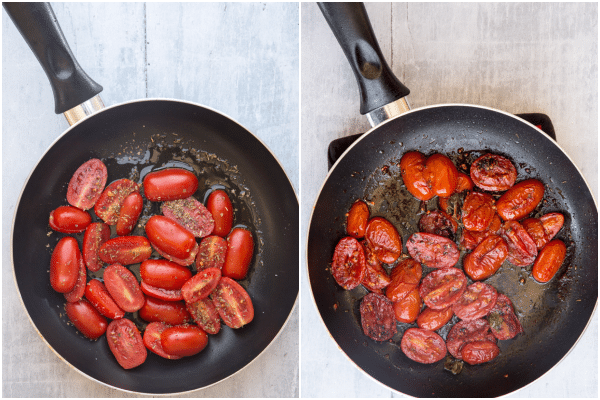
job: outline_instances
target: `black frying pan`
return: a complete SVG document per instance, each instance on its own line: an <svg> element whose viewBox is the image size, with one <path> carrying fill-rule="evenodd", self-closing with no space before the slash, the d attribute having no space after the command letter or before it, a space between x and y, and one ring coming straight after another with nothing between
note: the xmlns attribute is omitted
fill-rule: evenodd
<svg viewBox="0 0 600 400"><path fill-rule="evenodd" d="M314 299L324 323L337 344L360 369L381 383L397 391L413 396L468 397L505 395L533 382L560 361L576 343L588 324L597 303L597 207L588 187L577 168L556 143L534 126L508 113L483 107L451 104L417 109L387 120L365 134L349 148L331 169L316 200L309 228L307 250L309 279ZM408 150L418 150L426 154L438 152L448 154L459 165L464 162L467 166L475 157L488 151L507 156L517 167L519 180L531 177L540 179L546 186L546 200L533 214L537 216L553 211L561 211L566 217L565 226L557 236L568 244L567 260L555 278L546 285L537 284L526 269L516 268L507 262L487 281L512 300L526 332L509 341L499 341L500 356L488 364L464 367L459 376L443 370L443 362L427 365L413 362L402 353L399 346L402 334L411 325L398 323L399 332L388 342L376 342L364 336L360 323L359 303L367 291L360 286L352 291L343 290L331 276L330 265L335 245L345 234L345 214L356 199L369 201L372 216L384 216L396 226L405 243L409 235L417 230L417 223L423 211L420 203L410 196L403 185L398 166L401 156ZM364 6L354 3L321 3L320 7L346 53L361 88L361 113L379 113L383 106L408 94L407 89L393 78L376 44ZM445 338L455 318L439 332ZM432 209L438 205L434 199L425 208ZM372 73L370 79L365 79L364 72Z"/></svg>
<svg viewBox="0 0 600 400"><path fill-rule="evenodd" d="M260 141L242 126L224 115L194 103L169 100L142 100L106 108L75 124L56 140L39 161L23 188L14 217L12 237L12 255L16 284L27 313L37 331L57 355L86 376L112 387L142 393L178 393L205 387L227 378L251 362L269 345L282 329L294 306L298 292L298 201L290 182L276 159ZM125 176L140 182L151 169L169 165L194 169L201 183L195 195L201 202L211 189L223 186L236 195L232 199L236 210L235 221L250 226L255 233L255 255L249 276L241 283L248 291L255 307L255 319L246 327L236 330L224 327L219 334L211 336L207 348L199 355L174 361L163 359L151 353L144 364L127 372L119 366L108 348L105 336L93 342L80 335L64 315L64 297L50 288L48 273L51 251L63 234L49 233L48 217L51 210L66 203L66 189L70 178L79 165L93 157L101 158L108 167L108 183ZM49 5L4 5L34 50L42 49L42 63L47 73L61 82L54 87L58 113L73 107L68 102L81 95L85 99L98 93L99 86L84 76L76 84L60 76L60 72L81 70L73 58L54 52L59 47L69 49L60 31L50 34L56 42L45 43L49 31L58 26ZM148 205L143 216L158 212L158 205ZM49 71L47 61L55 61L60 57L59 68ZM143 234L141 227L132 234ZM81 244L82 235L76 235Z"/></svg>

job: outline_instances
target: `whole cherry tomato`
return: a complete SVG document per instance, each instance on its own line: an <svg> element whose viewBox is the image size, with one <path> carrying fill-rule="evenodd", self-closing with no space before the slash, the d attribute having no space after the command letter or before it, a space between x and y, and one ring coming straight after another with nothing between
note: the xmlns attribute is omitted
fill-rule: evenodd
<svg viewBox="0 0 600 400"><path fill-rule="evenodd" d="M545 245L540 252L535 261L532 272L532 276L539 282L545 283L551 280L563 263L566 255L566 248L565 243L558 239L554 239Z"/></svg>
<svg viewBox="0 0 600 400"><path fill-rule="evenodd" d="M444 268L453 266L459 261L460 253L455 243L446 237L428 233L414 233L409 238L406 245L408 251L412 258L430 268Z"/></svg>
<svg viewBox="0 0 600 400"><path fill-rule="evenodd" d="M496 343L488 341L475 341L467 343L461 350L462 359L470 365L474 365L484 363L490 361L499 355L500 350Z"/></svg>
<svg viewBox="0 0 600 400"><path fill-rule="evenodd" d="M193 197L189 197L184 199L180 199L163 202L161 209L165 216L175 221L192 233L195 237L202 238L213 233L215 225L215 221L210 211L201 203Z"/></svg>
<svg viewBox="0 0 600 400"><path fill-rule="evenodd" d="M407 294L403 299L395 303L394 304L394 310L395 316L397 321L405 323L413 323L417 318L420 312L422 305L423 304L419 294L418 288L415 287L412 291Z"/></svg>
<svg viewBox="0 0 600 400"><path fill-rule="evenodd" d="M484 240L476 247L474 251L466 255L463 261L463 268L465 272L474 281L486 279L496 273L502 264L506 259L508 255L508 246L503 238L495 235L491 235Z"/></svg>
<svg viewBox="0 0 600 400"><path fill-rule="evenodd" d="M131 180L123 178L113 182L103 191L100 197L96 202L94 206L94 211L106 224L111 225L117 224L120 210L124 200L131 192L139 191L139 185Z"/></svg>
<svg viewBox="0 0 600 400"><path fill-rule="evenodd" d="M402 242L397 230L391 223L384 218L380 217L374 217L368 222L365 234L365 237L370 247L381 262L389 264L395 262L402 252Z"/></svg>
<svg viewBox="0 0 600 400"><path fill-rule="evenodd" d="M83 246L82 253L85 264L90 271L95 272L99 270L104 264L99 255L99 250L104 243L110 239L110 227L106 224L101 222L97 222L89 225L86 229L83 240Z"/></svg>
<svg viewBox="0 0 600 400"><path fill-rule="evenodd" d="M447 355L446 345L444 341L439 335L432 331L419 328L410 328L404 332L401 342L401 349L407 357L414 361L425 364L431 364L441 360Z"/></svg>
<svg viewBox="0 0 600 400"><path fill-rule="evenodd" d="M240 280L245 278L248 272L253 257L254 249L254 242L252 233L249 230L241 228L234 228L227 237L227 249L222 270L222 275L235 279Z"/></svg>
<svg viewBox="0 0 600 400"><path fill-rule="evenodd" d="M184 304L182 301L165 301L151 297L147 297L143 306L139 309L139 317L148 322L162 322L171 325L180 325L191 321L191 317Z"/></svg>
<svg viewBox="0 0 600 400"><path fill-rule="evenodd" d="M347 215L347 219L346 230L348 235L352 236L356 238L360 238L364 237L366 230L370 214L369 209L366 203L362 200L358 200L353 203Z"/></svg>
<svg viewBox="0 0 600 400"><path fill-rule="evenodd" d="M475 231L479 232L484 231L489 227L495 214L495 202L492 196L486 193L472 192L466 196L463 204L462 213L462 221L465 228L470 231Z"/></svg>
<svg viewBox="0 0 600 400"><path fill-rule="evenodd" d="M560 213L555 212L544 215L539 218L529 218L521 222L523 227L535 242L538 250L541 250L558 232L562 227L564 223L564 216Z"/></svg>
<svg viewBox="0 0 600 400"><path fill-rule="evenodd" d="M178 168L167 168L161 170L148 173L143 179L144 194L148 200L155 202L173 200L186 198L192 196L196 191L198 187L198 180L195 174L187 170Z"/></svg>
<svg viewBox="0 0 600 400"><path fill-rule="evenodd" d="M188 258L197 245L194 235L178 223L164 216L158 215L153 215L147 222L145 226L146 235L151 244L158 250L177 258L182 259Z"/></svg>
<svg viewBox="0 0 600 400"><path fill-rule="evenodd" d="M163 350L168 354L183 357L195 355L202 351L208 343L208 336L203 330L196 326L190 325L183 325L181 326L173 326L163 331L161 335L161 342Z"/></svg>
<svg viewBox="0 0 600 400"><path fill-rule="evenodd" d="M361 317L361 326L366 336L376 341L383 341L388 340L394 336L397 332L396 320L392 302L386 297L380 294L374 293L370 293L362 298L359 309Z"/></svg>
<svg viewBox="0 0 600 400"><path fill-rule="evenodd" d="M163 259L149 259L142 262L140 266L140 274L143 281L152 286L169 290L180 289L192 276L192 272L187 268L167 260Z"/></svg>
<svg viewBox="0 0 600 400"><path fill-rule="evenodd" d="M475 185L484 190L491 191L504 191L509 189L515 184L517 176L517 171L511 161L504 157L493 154L484 154L473 162L470 169L470 175Z"/></svg>
<svg viewBox="0 0 600 400"><path fill-rule="evenodd" d="M110 239L103 243L98 252L100 259L107 263L117 263L125 265L136 264L148 259L151 256L152 250L150 243L144 236L122 236Z"/></svg>
<svg viewBox="0 0 600 400"><path fill-rule="evenodd" d="M62 293L67 293L73 290L77 282L79 276L81 255L78 243L76 239L72 237L63 237L57 244L52 254L50 264L50 284L55 291Z"/></svg>
<svg viewBox="0 0 600 400"><path fill-rule="evenodd" d="M106 319L85 299L82 299L76 302L68 302L65 306L66 313L69 319L80 332L89 339L96 340L106 332L108 323Z"/></svg>
<svg viewBox="0 0 600 400"><path fill-rule="evenodd" d="M91 215L87 212L72 206L61 206L50 212L49 225L53 230L64 233L76 233L83 232L92 221Z"/></svg>
<svg viewBox="0 0 600 400"><path fill-rule="evenodd" d="M104 163L98 159L90 159L78 168L70 180L67 190L67 200L69 204L82 210L86 210L92 208L101 195L107 180L107 169Z"/></svg>
<svg viewBox="0 0 600 400"><path fill-rule="evenodd" d="M451 306L440 310L435 310L427 307L418 315L417 322L418 327L424 329L434 331L439 329L451 320L451 319L454 314Z"/></svg>
<svg viewBox="0 0 600 400"><path fill-rule="evenodd" d="M106 331L107 341L110 349L119 364L125 369L130 369L141 365L147 359L147 351L140 333L135 324L130 319L122 318L117 320L113 320L108 326Z"/></svg>
<svg viewBox="0 0 600 400"><path fill-rule="evenodd" d="M143 338L143 342L146 348L156 354L164 358L173 360L182 358L180 356L170 355L165 352L162 346L161 337L162 333L170 327L166 324L161 322L150 322L146 327L144 331Z"/></svg>
<svg viewBox="0 0 600 400"><path fill-rule="evenodd" d="M529 179L520 182L512 187L499 198L496 203L497 212L503 220L507 221L512 220L519 220L525 217L534 210L543 198L545 189L543 183L535 179Z"/></svg>
<svg viewBox="0 0 600 400"><path fill-rule="evenodd" d="M232 203L227 194L224 190L214 190L209 196L207 200L207 207L214 219L214 227L213 234L222 237L226 237L232 229L234 217L234 211Z"/></svg>
<svg viewBox="0 0 600 400"><path fill-rule="evenodd" d="M138 282L136 278L131 271L119 264L112 264L105 269L103 277L106 288L113 299L121 309L127 312L134 312L140 309L144 305L145 299Z"/></svg>
<svg viewBox="0 0 600 400"><path fill-rule="evenodd" d="M407 258L398 263L398 265L391 271L391 281L386 290L386 295L392 302L396 302L400 301L408 295L413 290L417 288L422 277L422 268L420 263L411 258Z"/></svg>
<svg viewBox="0 0 600 400"><path fill-rule="evenodd" d="M366 260L363 246L354 238L349 236L341 239L335 247L332 265L332 273L336 282L346 290L352 290L363 281L366 271Z"/></svg>
<svg viewBox="0 0 600 400"><path fill-rule="evenodd" d="M254 308L249 295L243 287L233 280L227 277L221 277L219 283L213 292L211 296L215 306L224 323L229 327L233 329L241 328L242 326L246 325L252 321L254 317Z"/></svg>
<svg viewBox="0 0 600 400"><path fill-rule="evenodd" d="M116 226L116 231L117 235L122 236L130 234L133 230L142 211L143 207L143 199L139 192L132 192L124 199L119 212L119 215Z"/></svg>

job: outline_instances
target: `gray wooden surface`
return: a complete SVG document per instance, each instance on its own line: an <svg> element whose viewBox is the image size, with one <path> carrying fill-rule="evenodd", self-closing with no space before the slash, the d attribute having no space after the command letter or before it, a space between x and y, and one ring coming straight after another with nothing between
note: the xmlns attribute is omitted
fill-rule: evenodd
<svg viewBox="0 0 600 400"><path fill-rule="evenodd" d="M558 142L572 158L587 180L596 199L598 187L598 58L597 3L368 3L366 7L382 50L392 69L411 90L410 101L413 108L442 103L468 103L484 105L513 113L540 112L550 116L556 130ZM301 83L301 169L301 214L302 244L305 245L308 224L314 202L327 173L326 150L329 142L339 137L367 131L370 127L365 117L359 115L359 96L353 75L342 52L315 3L302 3L301 8ZM306 263L303 259L301 288L302 329L301 342L301 397L397 397L401 396L373 380L353 365L330 337L316 310L307 281ZM598 397L598 324L596 312L584 335L566 358L540 379L515 393L511 397Z"/></svg>
<svg viewBox="0 0 600 400"><path fill-rule="evenodd" d="M106 105L142 98L155 97L189 100L214 108L232 117L260 138L277 156L297 192L299 188L299 52L299 5L294 3L54 3L54 11L75 55L85 71L106 89L101 95ZM37 335L26 316L13 280L10 253L10 239L12 219L18 197L27 176L45 150L68 126L63 116L54 114L53 97L46 76L5 12L2 12L2 155L3 159L2 206L2 296L3 314L2 395L8 397L136 397L92 381L78 373L58 358ZM287 324L270 346L246 368L228 379L211 387L189 393L184 397L290 397L299 395L299 310L296 306Z"/></svg>

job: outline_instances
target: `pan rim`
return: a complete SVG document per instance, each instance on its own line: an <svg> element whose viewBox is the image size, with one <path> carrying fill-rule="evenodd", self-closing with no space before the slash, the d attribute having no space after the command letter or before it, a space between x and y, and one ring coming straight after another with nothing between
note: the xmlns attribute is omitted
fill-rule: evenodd
<svg viewBox="0 0 600 400"><path fill-rule="evenodd" d="M294 186L284 168L279 160L269 147L258 137L243 125L231 117L211 107L190 101L170 98L160 98L158 97L133 100L107 106L73 124L53 140L40 157L30 171L21 188L12 217L10 240L10 252L13 281L21 304L26 313L27 317L35 331L50 350L61 360L72 369L89 379L112 389L115 389L127 393L156 396L166 396L184 394L193 392L211 387L224 381L236 375L253 363L280 337L284 329L287 325L298 303L299 293L299 287L292 307L280 329L267 346L245 365L241 368L232 374L208 385L189 390L179 392L163 393L139 392L117 387L101 381L81 371L70 363L53 348L39 330L37 326L30 316L29 311L25 305L17 280L15 270L14 247L14 236L15 224L17 215L24 191L28 184L31 178L41 161L60 139L81 123L105 111L122 106L135 103L164 101L176 103L181 103L198 107L211 111L228 119L242 128L262 145L271 155L277 163L284 174L294 194L297 203L299 204L298 195Z"/></svg>
<svg viewBox="0 0 600 400"><path fill-rule="evenodd" d="M323 318L318 306L310 279L309 256L309 239L312 222L316 207L325 186L334 170L350 150L377 129L388 123L407 115L425 110L438 108L451 107L462 107L486 110L499 113L515 119L523 123L536 130L552 143L562 152L575 168L585 183L597 210L597 201L591 189L589 184L579 168L561 146L541 129L527 121L515 115L502 110L486 106L462 103L441 103L443 104L429 105L413 109L389 119L371 128L357 139L345 150L328 171L312 204L312 209L308 223L306 235L304 243L305 245L305 270L308 281L312 303L329 337L333 342L341 353L362 373L377 383L399 394L411 397L415 397L397 390L378 380L363 369L342 349L334 338ZM584 328L577 339L566 353L549 369L534 380L519 388L504 394L501 397L517 392L539 380L564 360L573 350L587 330L598 308L598 300L597 298L591 314Z"/></svg>

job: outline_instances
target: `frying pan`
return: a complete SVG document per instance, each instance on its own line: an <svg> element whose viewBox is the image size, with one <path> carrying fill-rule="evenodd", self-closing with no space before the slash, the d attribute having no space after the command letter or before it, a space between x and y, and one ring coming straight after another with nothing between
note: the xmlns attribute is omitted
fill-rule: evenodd
<svg viewBox="0 0 600 400"><path fill-rule="evenodd" d="M468 397L498 396L513 392L539 378L564 357L576 343L588 324L596 306L597 296L597 207L586 183L573 163L558 145L537 128L513 115L486 107L457 104L433 106L407 111L407 88L398 82L385 63L374 37L364 6L354 3L320 3L320 7L350 62L361 92L361 113L367 114L374 127L353 144L332 167L316 199L308 230L307 251L308 274L313 297L323 322L340 349L365 373L393 390L413 396ZM501 355L490 363L477 366L465 366L460 374L454 375L443 369L443 362L427 365L410 361L399 348L402 333L411 325L398 323L399 332L389 342L375 342L364 336L360 323L359 303L367 292L362 286L348 292L336 284L331 274L330 265L335 245L345 234L345 214L356 199L363 199L370 203L371 216L384 216L396 226L405 243L409 235L416 231L422 205L410 196L402 184L398 164L402 154L410 150L418 150L426 154L441 152L467 165L477 156L488 151L507 156L516 164L520 180L530 177L539 179L546 185L546 201L533 214L538 216L551 211L561 211L566 217L565 226L558 236L568 244L568 256L557 276L547 285L539 285L529 276L530 269L521 269L505 263L497 274L486 280L512 300L525 332L512 340L499 342ZM445 338L449 329L447 325L439 333ZM437 206L435 201L425 207L431 210Z"/></svg>
<svg viewBox="0 0 600 400"><path fill-rule="evenodd" d="M97 112L76 122L51 145L30 174L22 191L14 216L11 246L15 280L22 302L33 325L43 339L59 357L84 375L109 386L127 391L156 394L185 392L214 384L242 369L263 352L283 328L294 306L298 291L298 235L298 202L292 186L277 160L259 140L241 125L217 111L190 102L160 99L136 101L103 108L96 94L101 90L81 69L70 52L49 5L32 3L23 5L5 4L6 9L40 60L53 85L58 112L70 111L74 107L83 112L87 106L99 108ZM210 337L208 346L200 355L171 362L149 353L145 364L128 372L119 367L109 350L105 337L93 342L86 339L68 324L64 311L64 297L50 288L47 272L52 248L63 235L49 232L48 217L50 211L65 203L66 186L77 167L93 156L104 160L109 170L108 182L125 176L139 181L152 169L168 165L193 169L199 176L200 186L195 195L200 201L212 189L222 186L230 191L236 212L236 222L250 226L256 237L255 256L249 277L239 283L250 293L255 309L255 319L247 326L238 330L223 328L219 334ZM158 211L158 205L149 205L144 213L149 215ZM72 110L68 115L77 117Z"/></svg>

